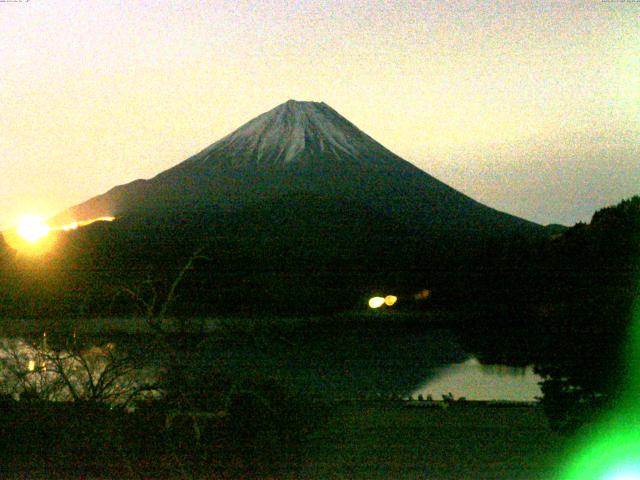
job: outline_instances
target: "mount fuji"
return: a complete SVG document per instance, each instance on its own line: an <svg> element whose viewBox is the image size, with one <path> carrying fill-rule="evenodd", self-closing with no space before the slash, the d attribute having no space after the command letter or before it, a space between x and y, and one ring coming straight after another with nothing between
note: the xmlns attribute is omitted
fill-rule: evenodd
<svg viewBox="0 0 640 480"><path fill-rule="evenodd" d="M365 209L371 214L421 232L454 232L468 237L485 234L491 235L542 231L541 226L486 206L450 187L401 158L370 137L325 103L290 100L260 115L190 158L148 180L138 180L114 188L70 209L55 218L58 222L80 221L103 216L161 218L187 216L197 220L199 215L220 212L231 214L267 205L277 205L283 199L295 198L297 203L330 201L337 209Z"/></svg>

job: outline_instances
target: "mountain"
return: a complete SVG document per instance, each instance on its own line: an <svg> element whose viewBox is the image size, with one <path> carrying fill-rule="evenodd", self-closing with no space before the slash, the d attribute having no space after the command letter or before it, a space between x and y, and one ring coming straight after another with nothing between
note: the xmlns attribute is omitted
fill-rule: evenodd
<svg viewBox="0 0 640 480"><path fill-rule="evenodd" d="M421 232L454 232L468 236L521 232L539 232L543 228L533 223L485 206L448 186L399 157L366 134L326 104L290 100L257 117L192 157L148 180L138 180L119 186L70 209L57 217L55 221L83 220L109 215L118 217L139 216L158 219L212 213L235 213L269 204L274 206L283 199L290 209L292 197L304 204L310 199L329 202L347 209L365 209L385 219Z"/></svg>
<svg viewBox="0 0 640 480"><path fill-rule="evenodd" d="M545 228L478 203L394 154L324 103L288 101L252 120L199 153L152 178L124 184L72 208L51 221L54 225L115 215L114 222L98 222L74 231L61 233L50 263L52 274L68 275L70 305L91 305L97 314L129 314L136 308L128 299L111 294L120 284L142 289L152 284L153 298L163 298L195 250L204 256L181 282L179 299L172 304L172 313L190 316L227 313L256 314L287 314L337 312L363 307L370 295L393 292L411 304L415 291L432 290L431 301L456 303L469 296L475 279L468 273L479 257L492 257L500 241L547 235ZM93 298L75 298L79 293Z"/></svg>

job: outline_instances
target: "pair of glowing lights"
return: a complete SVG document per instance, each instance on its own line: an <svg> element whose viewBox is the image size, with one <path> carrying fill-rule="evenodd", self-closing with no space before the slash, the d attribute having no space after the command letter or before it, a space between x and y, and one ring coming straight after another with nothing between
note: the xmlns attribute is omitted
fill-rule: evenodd
<svg viewBox="0 0 640 480"><path fill-rule="evenodd" d="M388 295L384 297L373 297L369 300L368 304L370 308L375 309L382 307L383 305L391 307L397 302L398 298L393 295Z"/></svg>

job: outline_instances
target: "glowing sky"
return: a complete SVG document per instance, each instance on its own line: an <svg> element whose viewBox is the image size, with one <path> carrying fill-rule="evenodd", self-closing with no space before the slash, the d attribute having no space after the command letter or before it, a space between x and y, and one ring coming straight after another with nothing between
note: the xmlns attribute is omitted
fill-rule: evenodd
<svg viewBox="0 0 640 480"><path fill-rule="evenodd" d="M588 219L594 210L640 192L640 3L591 0L584 2L504 2L386 1L153 1L31 0L0 5L0 228L11 226L22 212L47 216L125 182L150 177L192 155L250 119L289 99L324 101L385 146L450 185L491 206L542 223L570 223Z"/></svg>

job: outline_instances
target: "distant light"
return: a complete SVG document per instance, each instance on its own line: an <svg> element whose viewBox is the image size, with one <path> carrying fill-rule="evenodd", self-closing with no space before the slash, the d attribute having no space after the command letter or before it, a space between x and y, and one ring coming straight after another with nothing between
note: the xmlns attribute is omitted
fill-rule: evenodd
<svg viewBox="0 0 640 480"><path fill-rule="evenodd" d="M414 299L419 301L424 300L426 300L431 295L431 291L427 289L424 289L414 295Z"/></svg>
<svg viewBox="0 0 640 480"><path fill-rule="evenodd" d="M375 309L379 308L380 307L385 304L385 298L381 297L373 297L369 300L368 304L370 308Z"/></svg>
<svg viewBox="0 0 640 480"><path fill-rule="evenodd" d="M33 360L29 360L28 363L28 367L27 367L29 371L33 372L35 369L35 361Z"/></svg>
<svg viewBox="0 0 640 480"><path fill-rule="evenodd" d="M392 306L396 303L398 299L396 296L392 295L387 295L384 299L384 303L388 306Z"/></svg>

